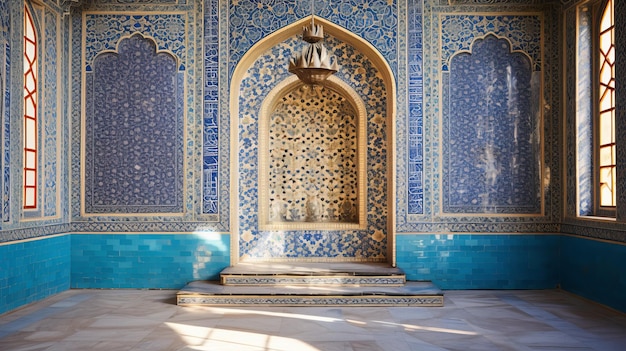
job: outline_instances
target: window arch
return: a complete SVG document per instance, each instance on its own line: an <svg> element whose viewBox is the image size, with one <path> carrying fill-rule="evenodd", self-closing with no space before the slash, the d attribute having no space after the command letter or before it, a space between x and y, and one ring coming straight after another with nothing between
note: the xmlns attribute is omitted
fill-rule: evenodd
<svg viewBox="0 0 626 351"><path fill-rule="evenodd" d="M23 148L24 152L23 157L23 209L37 209L37 193L38 171L37 159L38 157L38 112L37 95L38 91L37 60L38 49L37 40L37 34L32 14L27 3L24 7L24 50L23 54L24 78Z"/></svg>

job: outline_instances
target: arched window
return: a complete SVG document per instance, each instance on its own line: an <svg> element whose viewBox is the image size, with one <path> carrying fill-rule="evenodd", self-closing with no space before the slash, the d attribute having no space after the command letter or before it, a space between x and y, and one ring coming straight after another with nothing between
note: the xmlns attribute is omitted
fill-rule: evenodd
<svg viewBox="0 0 626 351"><path fill-rule="evenodd" d="M616 139L616 112L615 69L616 65L615 42L615 19L614 8L617 0L597 0L581 3L577 8L577 34L575 48L568 49L576 54L576 122L577 172L576 177L578 185L578 207L577 211L579 216L595 216L611 218L616 216Z"/></svg>
<svg viewBox="0 0 626 351"><path fill-rule="evenodd" d="M37 112L38 108L37 103L38 82L37 71L37 35L32 15L27 4L24 7L24 52L23 56L24 74L24 102L23 135L23 146L24 150L23 159L23 170L24 186L23 209L37 209L37 192L38 170L37 162L38 154L38 117Z"/></svg>
<svg viewBox="0 0 626 351"><path fill-rule="evenodd" d="M597 146L598 150L597 161L597 202L601 210L614 209L616 205L616 164L615 115L615 67L614 0L607 0L601 11L601 16L599 21L597 54L598 58L597 85L598 89L597 106L596 110L598 115Z"/></svg>

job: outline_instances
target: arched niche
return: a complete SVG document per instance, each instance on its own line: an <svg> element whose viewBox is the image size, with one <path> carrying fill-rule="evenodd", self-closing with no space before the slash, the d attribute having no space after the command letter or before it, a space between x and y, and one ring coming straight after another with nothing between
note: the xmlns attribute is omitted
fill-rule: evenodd
<svg viewBox="0 0 626 351"><path fill-rule="evenodd" d="M259 60L268 60L266 55L290 40L298 37L303 26L310 21L310 16L294 23L264 38L251 48L242 58L233 71L230 88L230 100L229 104L231 141L230 163L231 225L231 264L235 264L241 260L248 260L248 243L257 239L251 231L250 224L263 227L263 216L267 215L268 209L246 207L249 202L257 201L263 186L255 176L261 165L256 158L249 158L250 154L259 152L261 141L257 139L261 127L256 121L262 121L261 106L257 99L253 108L248 103L250 98L247 93L267 90L265 98L280 85L288 90L290 84L296 84L292 77L284 74L288 57L276 56L270 66L280 70L283 78L276 80L273 75L271 81L251 87L248 78L251 70ZM343 42L357 49L361 58L376 71L377 77L376 85L383 105L382 112L377 118L384 127L382 131L384 135L385 150L381 154L382 164L375 164L362 173L375 174L384 174L386 178L382 191L373 192L372 197L383 204L384 220L376 222L369 219L353 221L357 228L363 223L367 225L367 235L354 235L352 228L340 231L348 236L353 235L352 241L359 245L362 239L380 242L380 251L374 254L372 260L385 261L395 264L394 230L395 226L395 187L394 183L395 165L395 81L391 69L384 58L370 43L341 27L321 18L316 18L316 22L323 25L325 32L337 42ZM284 230L273 230L263 241L269 251L279 246L293 245L280 240ZM350 96L349 89L342 88L341 79L330 78L328 88L339 92L342 97ZM372 98L362 91L356 95L357 99L349 98L357 110L359 97ZM325 233L312 233L306 229L302 229L303 235L324 237ZM364 72L344 71L344 74L355 76ZM372 109L365 99L366 112ZM351 260L345 257L338 257L337 260ZM354 82L347 82L345 86L349 87ZM369 254L360 252L359 257Z"/></svg>
<svg viewBox="0 0 626 351"><path fill-rule="evenodd" d="M324 86L308 86L299 81L295 76L291 76L276 86L266 98L260 111L259 130L259 230L332 230L363 229L367 228L366 207L367 190L366 157L366 112L364 103L352 88L336 77L330 77Z"/></svg>

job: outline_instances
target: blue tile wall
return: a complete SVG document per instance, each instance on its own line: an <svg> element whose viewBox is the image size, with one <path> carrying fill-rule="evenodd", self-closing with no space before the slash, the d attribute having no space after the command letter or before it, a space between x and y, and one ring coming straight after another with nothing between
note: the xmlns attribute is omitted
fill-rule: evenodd
<svg viewBox="0 0 626 351"><path fill-rule="evenodd" d="M626 244L617 244L571 236L562 236L560 240L561 254L561 285L562 289L622 311L626 313L626 271L624 267L626 260Z"/></svg>
<svg viewBox="0 0 626 351"><path fill-rule="evenodd" d="M0 245L0 314L69 289L70 285L70 235L60 235L51 237L29 241L22 241L10 244Z"/></svg>
<svg viewBox="0 0 626 351"><path fill-rule="evenodd" d="M71 288L132 288L179 289L189 282L195 280L217 280L220 271L230 264L230 236L221 234L72 234L71 263Z"/></svg>
<svg viewBox="0 0 626 351"><path fill-rule="evenodd" d="M559 246L559 236L546 234L535 235L497 234L481 235L461 234L416 234L396 236L397 248L397 264L406 274L408 280L430 280L443 289L544 289L557 287L559 282L559 267L558 262Z"/></svg>

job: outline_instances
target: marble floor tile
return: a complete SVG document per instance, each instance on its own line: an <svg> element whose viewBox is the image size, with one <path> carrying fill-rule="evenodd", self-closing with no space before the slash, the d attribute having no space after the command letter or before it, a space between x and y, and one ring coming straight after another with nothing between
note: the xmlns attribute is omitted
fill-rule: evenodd
<svg viewBox="0 0 626 351"><path fill-rule="evenodd" d="M534 351L545 350L624 351L626 343L626 315L557 290L531 291L446 291L444 307L183 307L175 305L175 291L130 290L70 290L0 316L0 351L29 350L33 351L112 350L189 351L193 350L332 351L412 351L473 350Z"/></svg>

